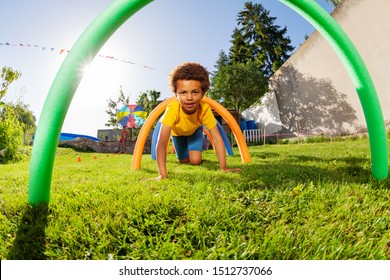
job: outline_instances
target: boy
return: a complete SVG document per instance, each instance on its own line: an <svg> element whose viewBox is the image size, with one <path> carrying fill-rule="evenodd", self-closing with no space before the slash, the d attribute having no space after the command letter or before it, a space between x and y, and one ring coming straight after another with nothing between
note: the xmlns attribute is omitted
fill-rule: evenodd
<svg viewBox="0 0 390 280"><path fill-rule="evenodd" d="M215 149L219 162L220 169L226 172L239 171L239 169L229 169L226 165L226 155L224 143L217 126L216 120L208 104L201 100L209 88L210 84L208 73L206 69L198 63L187 63L177 66L170 75L169 82L172 91L175 95L177 99L169 104L164 114L160 120L161 124L160 133L158 137L156 151L156 156L159 175L156 179L159 180L167 178L166 159L166 149L171 134L177 157L181 163L189 163L195 165L201 164L202 158L203 134L203 125L209 130L213 140Z"/></svg>

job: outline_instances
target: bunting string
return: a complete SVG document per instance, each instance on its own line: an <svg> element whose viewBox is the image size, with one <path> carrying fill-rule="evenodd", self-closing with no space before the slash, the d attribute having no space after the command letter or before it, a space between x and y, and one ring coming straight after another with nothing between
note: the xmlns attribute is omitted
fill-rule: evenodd
<svg viewBox="0 0 390 280"><path fill-rule="evenodd" d="M65 48L56 48L52 47L40 46L36 44L13 43L6 42L0 42L0 46L13 47L26 47L39 49L42 51L46 51L54 53L58 53L60 55L67 54L71 51L70 50ZM108 55L98 54L97 56L101 58L103 58L128 64L140 66L146 69L147 69L163 73L168 75L168 73L159 70L153 67L138 64L138 63L123 59L118 58L114 56Z"/></svg>

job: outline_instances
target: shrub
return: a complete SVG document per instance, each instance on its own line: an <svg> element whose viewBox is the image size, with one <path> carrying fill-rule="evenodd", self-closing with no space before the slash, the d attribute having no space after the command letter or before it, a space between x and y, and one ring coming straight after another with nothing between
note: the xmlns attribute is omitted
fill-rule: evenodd
<svg viewBox="0 0 390 280"><path fill-rule="evenodd" d="M286 138L287 139L279 139L277 143L280 144L284 145L285 144L289 144L290 143L290 139Z"/></svg>
<svg viewBox="0 0 390 280"><path fill-rule="evenodd" d="M22 127L17 119L15 114L13 110L5 110L2 116L0 116L0 163L4 163L16 161L21 159L21 153L23 142L23 132Z"/></svg>
<svg viewBox="0 0 390 280"><path fill-rule="evenodd" d="M314 135L316 136L308 137L305 142L308 143L317 143L330 142L330 138L323 135Z"/></svg>

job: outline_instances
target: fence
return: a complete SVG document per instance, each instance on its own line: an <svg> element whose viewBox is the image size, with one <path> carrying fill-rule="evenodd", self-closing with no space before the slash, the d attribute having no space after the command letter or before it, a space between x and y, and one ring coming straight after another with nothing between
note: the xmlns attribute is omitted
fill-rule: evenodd
<svg viewBox="0 0 390 280"><path fill-rule="evenodd" d="M261 142L262 140L262 129L252 129L248 130L244 130L243 132L244 136L246 142Z"/></svg>

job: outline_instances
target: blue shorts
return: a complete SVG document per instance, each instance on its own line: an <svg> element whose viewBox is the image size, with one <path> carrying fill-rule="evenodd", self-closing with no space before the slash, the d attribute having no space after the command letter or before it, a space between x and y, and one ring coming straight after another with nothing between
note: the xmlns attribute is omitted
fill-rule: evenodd
<svg viewBox="0 0 390 280"><path fill-rule="evenodd" d="M188 136L172 136L172 141L175 149L176 155L176 156L179 160L183 160L184 159L189 158L189 151L198 151L202 152L203 148L203 128L201 125L192 135Z"/></svg>

